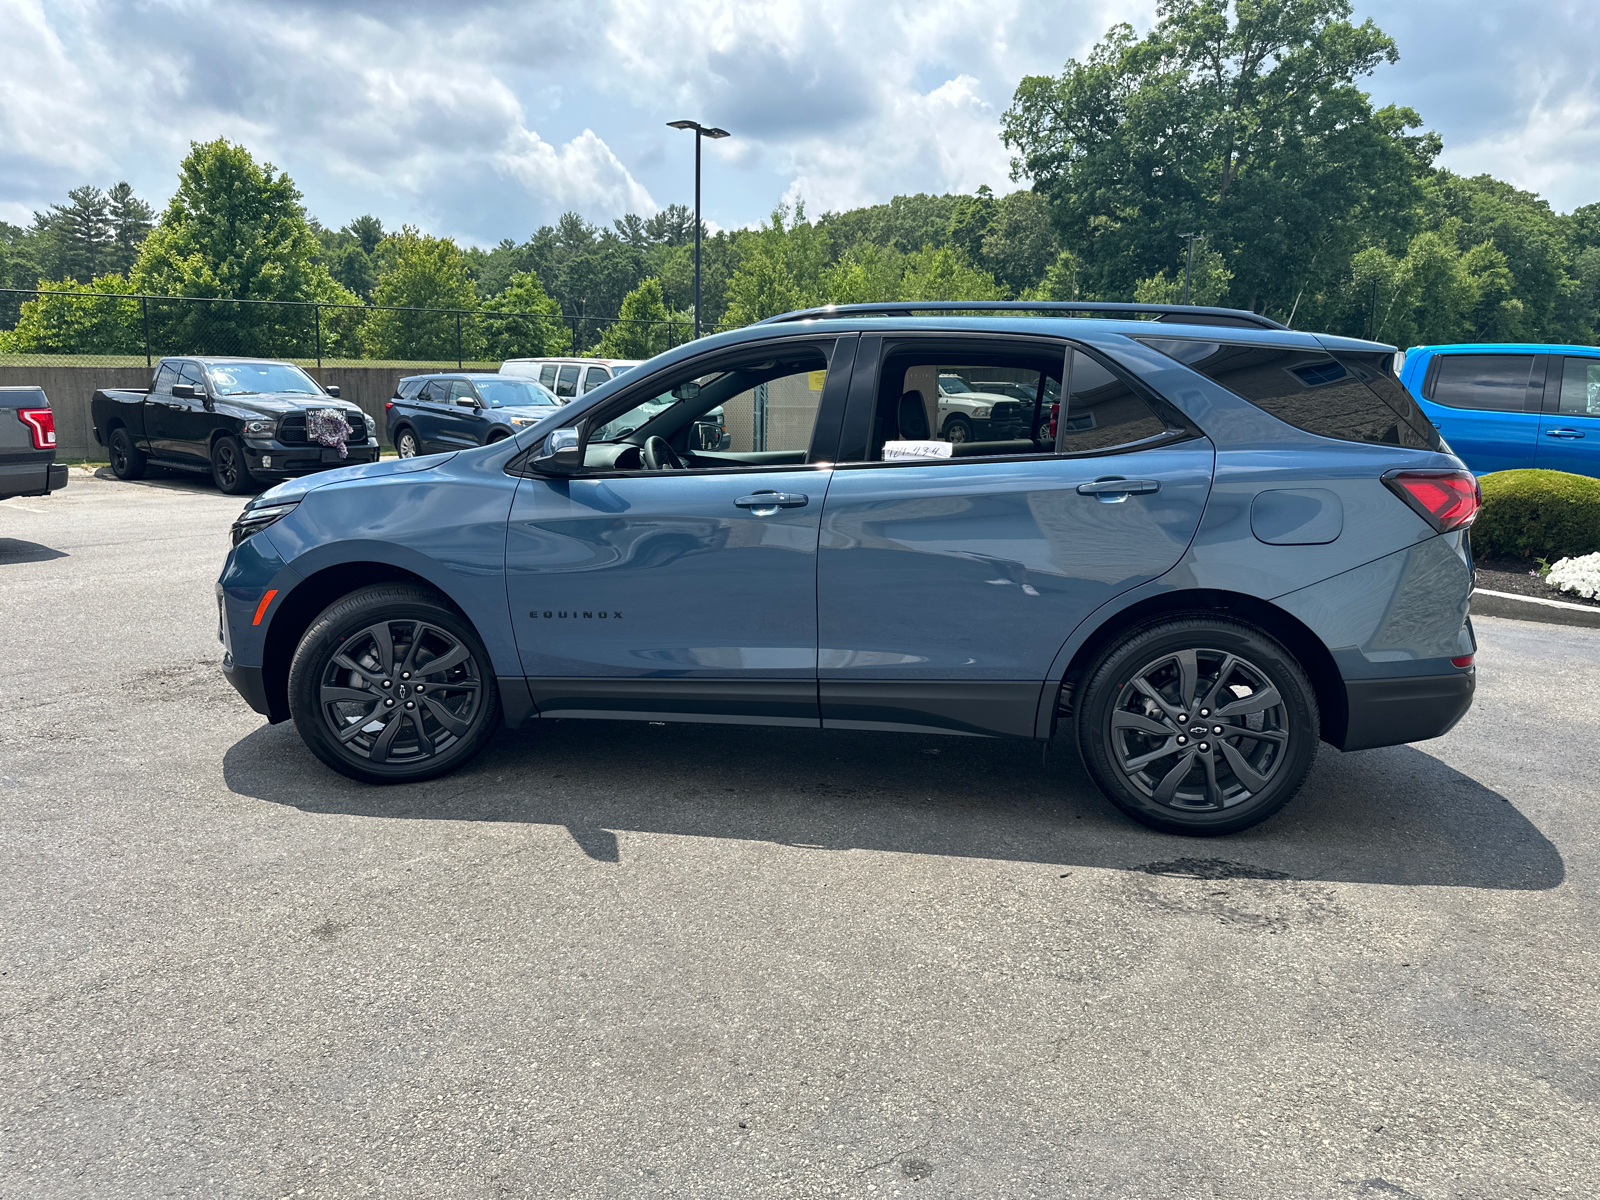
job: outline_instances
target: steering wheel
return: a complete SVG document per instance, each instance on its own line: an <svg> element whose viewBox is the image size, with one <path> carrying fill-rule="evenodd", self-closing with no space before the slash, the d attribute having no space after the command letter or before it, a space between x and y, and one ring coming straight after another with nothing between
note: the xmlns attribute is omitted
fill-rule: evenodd
<svg viewBox="0 0 1600 1200"><path fill-rule="evenodd" d="M659 436L650 436L645 441L641 449L641 456L645 467L650 470L682 470L687 469L683 461L666 440Z"/></svg>

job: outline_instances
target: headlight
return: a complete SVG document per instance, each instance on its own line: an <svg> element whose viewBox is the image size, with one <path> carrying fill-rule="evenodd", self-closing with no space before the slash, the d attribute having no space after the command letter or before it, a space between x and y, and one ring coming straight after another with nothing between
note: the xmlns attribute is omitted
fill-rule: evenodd
<svg viewBox="0 0 1600 1200"><path fill-rule="evenodd" d="M236 520L232 527L232 543L235 547L250 536L276 522L294 509L300 501L295 500L286 502L271 504L258 507L247 507Z"/></svg>
<svg viewBox="0 0 1600 1200"><path fill-rule="evenodd" d="M991 406L981 406L973 409L971 414L974 419L984 419L990 416Z"/></svg>
<svg viewBox="0 0 1600 1200"><path fill-rule="evenodd" d="M277 420L267 419L247 421L244 425L244 432L249 436L270 438L275 435L277 428Z"/></svg>
<svg viewBox="0 0 1600 1200"><path fill-rule="evenodd" d="M511 423L518 426L530 426L536 424L538 419L522 418L511 418Z"/></svg>

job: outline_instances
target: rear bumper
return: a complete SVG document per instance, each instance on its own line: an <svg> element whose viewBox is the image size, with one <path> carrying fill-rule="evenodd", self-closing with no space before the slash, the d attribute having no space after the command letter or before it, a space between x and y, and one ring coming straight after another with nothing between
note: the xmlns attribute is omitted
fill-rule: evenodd
<svg viewBox="0 0 1600 1200"><path fill-rule="evenodd" d="M68 473L66 465L43 460L34 462L14 463L0 463L0 498L19 496L42 496L65 487L68 482Z"/></svg>
<svg viewBox="0 0 1600 1200"><path fill-rule="evenodd" d="M1470 668L1443 675L1350 681L1345 684L1348 709L1347 731L1340 750L1351 751L1410 743L1438 737L1451 730L1470 708L1475 690L1475 670Z"/></svg>

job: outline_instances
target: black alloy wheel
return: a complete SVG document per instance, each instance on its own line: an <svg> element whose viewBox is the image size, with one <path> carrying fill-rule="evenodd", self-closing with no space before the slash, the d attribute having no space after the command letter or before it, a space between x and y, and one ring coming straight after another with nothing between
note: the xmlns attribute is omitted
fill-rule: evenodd
<svg viewBox="0 0 1600 1200"><path fill-rule="evenodd" d="M236 439L228 434L217 439L212 448L212 472L215 483L225 495L244 495L259 489L246 464L242 447Z"/></svg>
<svg viewBox="0 0 1600 1200"><path fill-rule="evenodd" d="M1294 657L1277 640L1247 624L1222 618L1174 618L1144 629L1107 651L1089 673L1077 717L1080 748L1091 775L1110 799L1133 818L1167 832L1204 835L1232 832L1262 821L1283 806L1301 787L1315 757L1320 730L1314 692Z"/></svg>
<svg viewBox="0 0 1600 1200"><path fill-rule="evenodd" d="M111 431L108 441L109 458L112 471L118 479L132 481L140 479L146 475L147 457L135 447L130 433L125 427L119 426Z"/></svg>
<svg viewBox="0 0 1600 1200"><path fill-rule="evenodd" d="M420 447L416 434L408 427L404 427L396 436L395 443L396 451L398 458L411 458L420 455Z"/></svg>
<svg viewBox="0 0 1600 1200"><path fill-rule="evenodd" d="M434 592L420 587L394 584L369 587L335 602L314 621L295 652L289 675L290 710L304 742L328 766L350 777L369 782L405 782L430 778L454 770L482 748L496 728L498 697L486 651L468 622Z"/></svg>
<svg viewBox="0 0 1600 1200"><path fill-rule="evenodd" d="M953 444L961 444L973 440L973 429L966 417L954 416L947 420L943 431L945 440Z"/></svg>

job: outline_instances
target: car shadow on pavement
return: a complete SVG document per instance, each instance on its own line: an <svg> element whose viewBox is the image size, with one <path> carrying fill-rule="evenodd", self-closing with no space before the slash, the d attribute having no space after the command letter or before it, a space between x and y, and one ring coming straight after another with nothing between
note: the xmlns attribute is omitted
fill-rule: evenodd
<svg viewBox="0 0 1600 1200"><path fill-rule="evenodd" d="M136 480L119 480L110 467L98 467L93 473L94 478L131 487L221 495L223 494L207 472L191 472L154 466L149 466L146 477ZM266 489L267 484L260 484L251 495Z"/></svg>
<svg viewBox="0 0 1600 1200"><path fill-rule="evenodd" d="M664 725L564 720L501 736L463 771L425 783L385 787L358 784L324 768L302 745L292 725L264 726L229 748L222 767L230 791L313 813L396 819L562 824L590 859L620 862L619 832L757 840L827 851L856 849L983 858L1212 877L1235 875L1320 881L1532 890L1558 887L1566 873L1558 850L1509 800L1413 746L1344 755L1325 747L1304 790L1282 813L1256 828L1229 837L1198 839L1156 833L1125 818L1094 788L1070 746L1055 745L1046 756L1036 743L990 739L682 724Z"/></svg>
<svg viewBox="0 0 1600 1200"><path fill-rule="evenodd" d="M67 557L68 553L37 543L16 539L0 538L0 565L5 565L46 561Z"/></svg>

